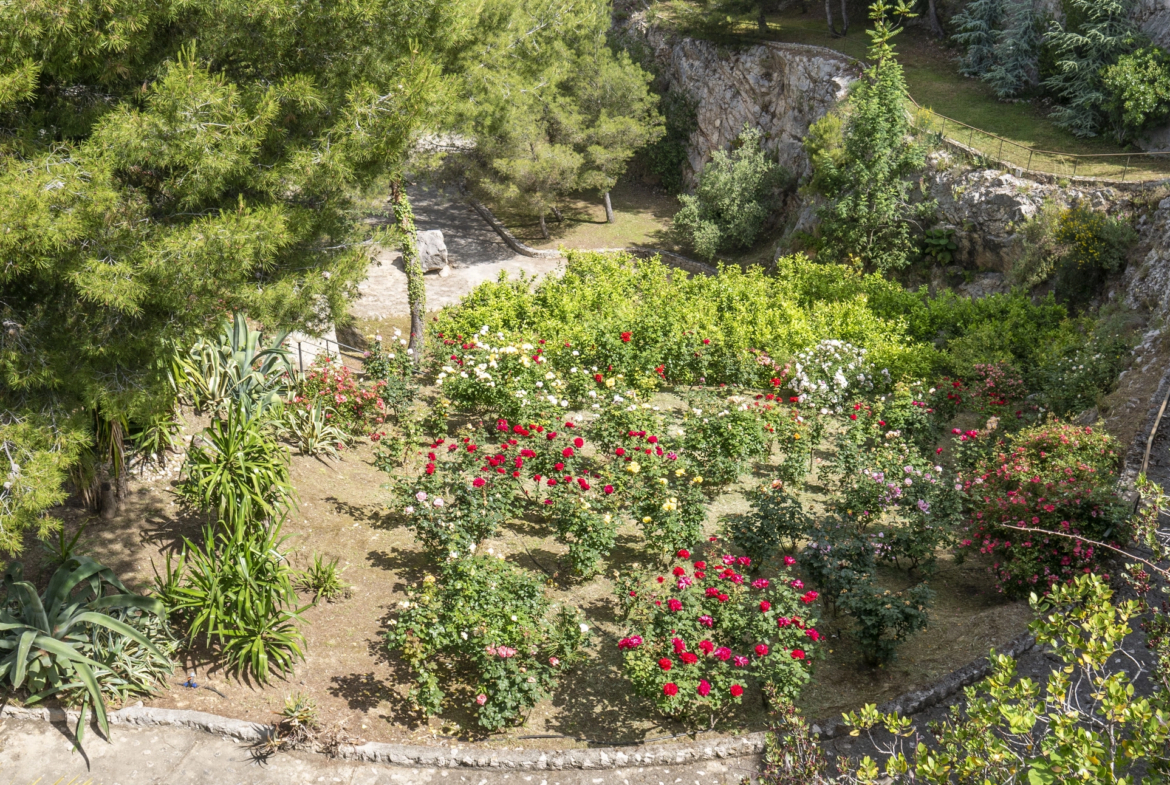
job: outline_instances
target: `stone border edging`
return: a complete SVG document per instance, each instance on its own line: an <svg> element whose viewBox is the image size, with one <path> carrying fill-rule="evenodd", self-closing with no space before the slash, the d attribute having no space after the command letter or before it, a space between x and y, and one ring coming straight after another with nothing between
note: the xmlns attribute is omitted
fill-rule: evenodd
<svg viewBox="0 0 1170 785"><path fill-rule="evenodd" d="M673 765L763 753L767 733L763 731L686 743L660 744L648 743L630 747L579 748L560 750L499 750L471 745L446 747L372 742L339 746L336 757L346 760L434 768L479 768L533 770L600 770L628 766ZM108 713L110 724L146 727L184 727L250 743L262 743L272 738L273 726L197 711L155 708L136 705ZM938 704L990 673L992 665L989 657L982 657L944 677L932 687L904 694L880 706L878 711L910 715ZM3 706L0 718L31 721L76 722L79 712L54 708L26 708ZM812 729L824 741L844 735L848 730L841 720L813 722ZM1034 639L1025 633L1012 641L1002 652L1016 658L1033 647Z"/></svg>
<svg viewBox="0 0 1170 785"><path fill-rule="evenodd" d="M562 255L558 251L535 249L523 243L516 238L500 223L486 206L464 191L463 195L467 202L475 211L504 241L513 251L524 256L538 258L558 258Z"/></svg>

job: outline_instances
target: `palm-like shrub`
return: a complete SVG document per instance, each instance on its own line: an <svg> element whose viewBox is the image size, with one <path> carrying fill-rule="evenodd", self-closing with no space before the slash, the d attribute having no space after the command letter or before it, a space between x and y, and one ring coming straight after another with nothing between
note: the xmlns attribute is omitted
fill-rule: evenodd
<svg viewBox="0 0 1170 785"><path fill-rule="evenodd" d="M168 557L163 575L156 574L156 588L194 643L202 637L206 643L219 649L229 668L265 684L272 670L288 675L297 659L303 659L303 636L299 629L301 611L294 586L294 573L281 549L285 541L278 525L258 530L241 524L228 531L208 526L204 531L204 545L198 546L185 539L183 552L175 563Z"/></svg>
<svg viewBox="0 0 1170 785"><path fill-rule="evenodd" d="M192 443L184 468L186 476L179 488L180 496L207 512L214 512L229 530L238 523L251 524L279 517L292 495L286 450L269 437L266 422L248 417L242 406L233 406L229 410L227 418L213 421L200 438Z"/></svg>
<svg viewBox="0 0 1170 785"><path fill-rule="evenodd" d="M341 428L333 424L328 415L332 413L330 408L323 404L319 399L304 407L290 405L284 408L278 426L281 436L297 448L300 454L309 456L324 455L336 457L338 452L337 446L348 442L351 437Z"/></svg>
<svg viewBox="0 0 1170 785"><path fill-rule="evenodd" d="M196 407L221 415L235 404L242 405L250 417L261 415L270 408L279 404L290 385L292 368L288 352L281 346L288 333L282 333L270 345L261 346L261 332L250 329L242 313L236 313L231 322L225 322L217 339L200 339L186 352L178 353L172 363L172 374L177 388L188 395Z"/></svg>
<svg viewBox="0 0 1170 785"><path fill-rule="evenodd" d="M162 618L165 612L160 600L130 593L110 569L87 557L74 557L65 562L54 574L43 594L38 594L31 583L24 580L21 562L14 562L4 573L5 604L0 608L0 677L14 689L26 687L31 694L26 705L60 693L81 695L82 712L78 722L77 737L80 744L86 722L86 711L92 709L103 732L109 734L103 690L124 693L129 689L147 690L165 671L170 659L131 621L143 612ZM129 661L136 664L123 670L117 663Z"/></svg>

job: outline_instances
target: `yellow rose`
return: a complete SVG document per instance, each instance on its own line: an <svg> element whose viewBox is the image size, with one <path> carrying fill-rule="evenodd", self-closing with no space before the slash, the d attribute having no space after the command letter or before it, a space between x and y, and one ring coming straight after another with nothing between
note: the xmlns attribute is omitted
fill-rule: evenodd
<svg viewBox="0 0 1170 785"><path fill-rule="evenodd" d="M632 474L636 474L639 472L640 468L639 464L636 462L632 462L626 466L626 471Z"/></svg>

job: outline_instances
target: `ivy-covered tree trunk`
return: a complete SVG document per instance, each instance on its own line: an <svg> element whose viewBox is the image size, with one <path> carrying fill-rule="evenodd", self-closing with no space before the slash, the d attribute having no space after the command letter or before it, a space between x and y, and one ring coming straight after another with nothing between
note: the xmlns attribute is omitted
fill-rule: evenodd
<svg viewBox="0 0 1170 785"><path fill-rule="evenodd" d="M604 204L607 222L611 224L615 222L615 217L611 202L610 191L604 191Z"/></svg>
<svg viewBox="0 0 1170 785"><path fill-rule="evenodd" d="M397 227L401 235L401 249L404 269L407 279L408 301L411 319L410 336L408 346L415 364L421 363L425 342L425 324L424 317L426 305L425 281L417 246L417 236L411 207L403 185L396 181L392 186L392 203Z"/></svg>

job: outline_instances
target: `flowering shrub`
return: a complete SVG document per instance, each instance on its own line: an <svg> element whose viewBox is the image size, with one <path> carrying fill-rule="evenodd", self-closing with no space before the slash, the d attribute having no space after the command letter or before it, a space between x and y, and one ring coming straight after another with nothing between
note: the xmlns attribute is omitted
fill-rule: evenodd
<svg viewBox="0 0 1170 785"><path fill-rule="evenodd" d="M799 393L802 402L807 401L826 414L830 411L840 413L848 402L864 393L874 391L875 385L884 386L891 382L888 368L875 373L867 357L868 351L844 341L830 339L822 341L810 349L797 353L794 357L793 389Z"/></svg>
<svg viewBox="0 0 1170 785"><path fill-rule="evenodd" d="M386 406L397 413L404 407L413 401L417 392L417 386L414 381L414 365L407 340L403 337L399 328L395 328L388 345L384 344L382 335L376 335L371 349L365 353L363 360L363 370L368 380L385 383L381 389L381 396Z"/></svg>
<svg viewBox="0 0 1170 785"><path fill-rule="evenodd" d="M622 577L618 582L619 598L626 610L627 632L618 644L624 655L623 669L637 693L653 700L663 713L675 717L714 714L742 701L744 693L771 684L784 699L793 701L808 678L820 635L809 607L818 594L805 588L799 580L782 575L775 580L747 578L743 573L751 559L711 550L709 556L680 549L669 573Z"/></svg>
<svg viewBox="0 0 1170 785"><path fill-rule="evenodd" d="M497 472L508 459L502 450L482 449L465 436L461 441L440 439L431 445L423 473L412 481L400 481L395 487L397 507L405 517L407 526L412 529L425 548L435 557L456 559L473 553L483 540L494 535L500 525L515 514L516 506L515 496L516 480L509 472Z"/></svg>
<svg viewBox="0 0 1170 785"><path fill-rule="evenodd" d="M795 548L797 540L803 538L810 527L812 518L804 510L799 498L787 491L782 481L776 480L748 491L746 495L751 506L751 513L728 516L724 522L724 529L732 543L750 557L756 569L760 567L779 551L783 541L787 541L791 550Z"/></svg>
<svg viewBox="0 0 1170 785"><path fill-rule="evenodd" d="M990 556L994 560L990 569L1000 591L1016 598L1098 569L1105 554L1079 539L1044 534L1048 532L1079 535L1096 541L1123 542L1127 539L1125 511L1116 494L1117 460L1110 437L1101 431L1056 421L1022 431L1012 439L999 441L999 452L990 459L982 460L962 484L970 499L967 548ZM1019 531L1019 527L1038 531Z"/></svg>
<svg viewBox="0 0 1170 785"><path fill-rule="evenodd" d="M552 606L536 578L502 560L486 554L449 563L438 580L428 575L400 606L399 616L391 620L386 642L390 650L398 652L411 668L416 684L409 696L428 715L441 711L446 694L444 682L470 687L468 706L476 714L480 727L495 731L518 721L552 688L562 672L576 663L590 631L574 608Z"/></svg>
<svg viewBox="0 0 1170 785"><path fill-rule="evenodd" d="M342 430L351 437L366 436L376 441L384 434L384 425L387 414L387 406L381 395L386 382L380 381L369 383L360 381L349 368L334 361L329 356L325 356L301 377L296 394L286 405L311 411L319 400L328 410L323 414L330 424Z"/></svg>
<svg viewBox="0 0 1170 785"><path fill-rule="evenodd" d="M748 461L761 459L768 455L772 434L776 427L764 419L775 406L770 402L752 400L742 396L720 397L700 394L693 397L683 420L684 434L680 446L696 464L702 466L705 478L710 484L725 485L735 481L744 469Z"/></svg>
<svg viewBox="0 0 1170 785"><path fill-rule="evenodd" d="M693 546L700 538L707 511L708 500L702 490L704 479L685 458L672 450L665 449L659 436L641 431L627 433L626 447L616 447L613 452L624 475L624 484L630 499L630 514L640 523L647 541L654 549L665 555Z"/></svg>
<svg viewBox="0 0 1170 785"><path fill-rule="evenodd" d="M553 422L571 405L565 380L546 355L544 346L530 343L502 343L494 347L488 341L495 340L504 341L504 333L489 334L489 328L485 325L469 340L444 339L445 348L452 352L443 361L436 380L451 401L465 408L511 420L536 421L545 424ZM573 366L571 373L580 373L581 369Z"/></svg>

